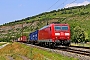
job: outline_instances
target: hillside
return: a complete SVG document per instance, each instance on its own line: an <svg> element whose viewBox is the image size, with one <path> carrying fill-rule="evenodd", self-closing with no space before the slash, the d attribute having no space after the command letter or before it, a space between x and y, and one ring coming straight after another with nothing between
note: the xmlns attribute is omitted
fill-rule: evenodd
<svg viewBox="0 0 90 60"><path fill-rule="evenodd" d="M47 20L49 24L53 22L68 23L70 25L71 29L71 36L73 36L73 31L76 26L78 26L84 30L82 31L85 31L88 36L87 38L90 39L90 29L89 31L90 27L89 25L90 23L90 15L89 17L90 13L90 4L86 6L81 6L68 8L55 10L49 12L45 12L37 15L36 16L28 17L24 19L19 20L12 22L6 23L0 26L0 34L1 32L0 36L0 40L4 40L8 41L9 40L16 39L22 35L22 34L27 36L28 38L29 33L38 29L46 25L47 25ZM22 32L23 30L23 34Z"/></svg>

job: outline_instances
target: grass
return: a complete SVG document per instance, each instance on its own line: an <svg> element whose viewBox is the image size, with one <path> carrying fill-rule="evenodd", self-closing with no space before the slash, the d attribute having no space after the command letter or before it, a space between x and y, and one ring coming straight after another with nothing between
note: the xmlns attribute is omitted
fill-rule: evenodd
<svg viewBox="0 0 90 60"><path fill-rule="evenodd" d="M0 60L6 60L4 56L0 56Z"/></svg>
<svg viewBox="0 0 90 60"><path fill-rule="evenodd" d="M90 47L90 42L86 43L80 43L74 44L76 43L71 43L71 45L75 46L79 46Z"/></svg>
<svg viewBox="0 0 90 60"><path fill-rule="evenodd" d="M23 60L21 57L16 54L13 54L10 56L14 58L12 59L19 60Z"/></svg>
<svg viewBox="0 0 90 60"><path fill-rule="evenodd" d="M63 56L59 54L53 53L49 51L44 51L44 50L38 49L36 48L33 50L37 52L34 52L35 55L34 55L34 59L36 59L37 57L35 57L35 56L38 56L41 57L41 60L44 59L44 60L47 60L48 59L48 60L78 60L74 58L68 58L69 57ZM37 53L37 54L36 53ZM39 59L40 59L40 58Z"/></svg>
<svg viewBox="0 0 90 60"><path fill-rule="evenodd" d="M29 58L27 59L40 60L79 60L75 58L72 58L60 55L60 54L53 53L49 51L46 51L39 49L28 46L27 46L24 44L17 43L15 42L16 43L11 43L5 47L1 49L0 50L0 59L2 60L6 60L7 58L5 57L9 56L15 59L16 60L23 60L22 57L19 56L22 56Z"/></svg>

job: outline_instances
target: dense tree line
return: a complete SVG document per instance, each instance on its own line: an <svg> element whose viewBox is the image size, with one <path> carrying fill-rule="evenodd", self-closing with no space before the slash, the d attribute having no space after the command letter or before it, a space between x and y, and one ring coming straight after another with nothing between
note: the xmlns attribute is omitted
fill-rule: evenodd
<svg viewBox="0 0 90 60"><path fill-rule="evenodd" d="M88 33L85 32L87 31L84 31L81 27L77 26L73 29L72 36L72 42L78 43L85 42L85 43L88 42Z"/></svg>

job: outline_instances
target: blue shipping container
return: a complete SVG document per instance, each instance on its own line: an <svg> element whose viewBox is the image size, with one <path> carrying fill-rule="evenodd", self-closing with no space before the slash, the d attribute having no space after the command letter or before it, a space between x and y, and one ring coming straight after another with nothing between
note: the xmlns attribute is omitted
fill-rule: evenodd
<svg viewBox="0 0 90 60"><path fill-rule="evenodd" d="M38 30L37 30L34 32L30 33L29 37L31 41L32 40L38 40Z"/></svg>

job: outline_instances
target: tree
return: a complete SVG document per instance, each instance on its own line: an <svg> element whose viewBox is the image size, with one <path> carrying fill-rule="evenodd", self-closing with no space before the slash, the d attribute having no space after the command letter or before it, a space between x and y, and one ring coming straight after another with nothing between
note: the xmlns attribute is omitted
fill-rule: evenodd
<svg viewBox="0 0 90 60"><path fill-rule="evenodd" d="M88 35L83 29L78 26L77 25L74 29L73 36L73 40L75 43L86 42L88 39Z"/></svg>

